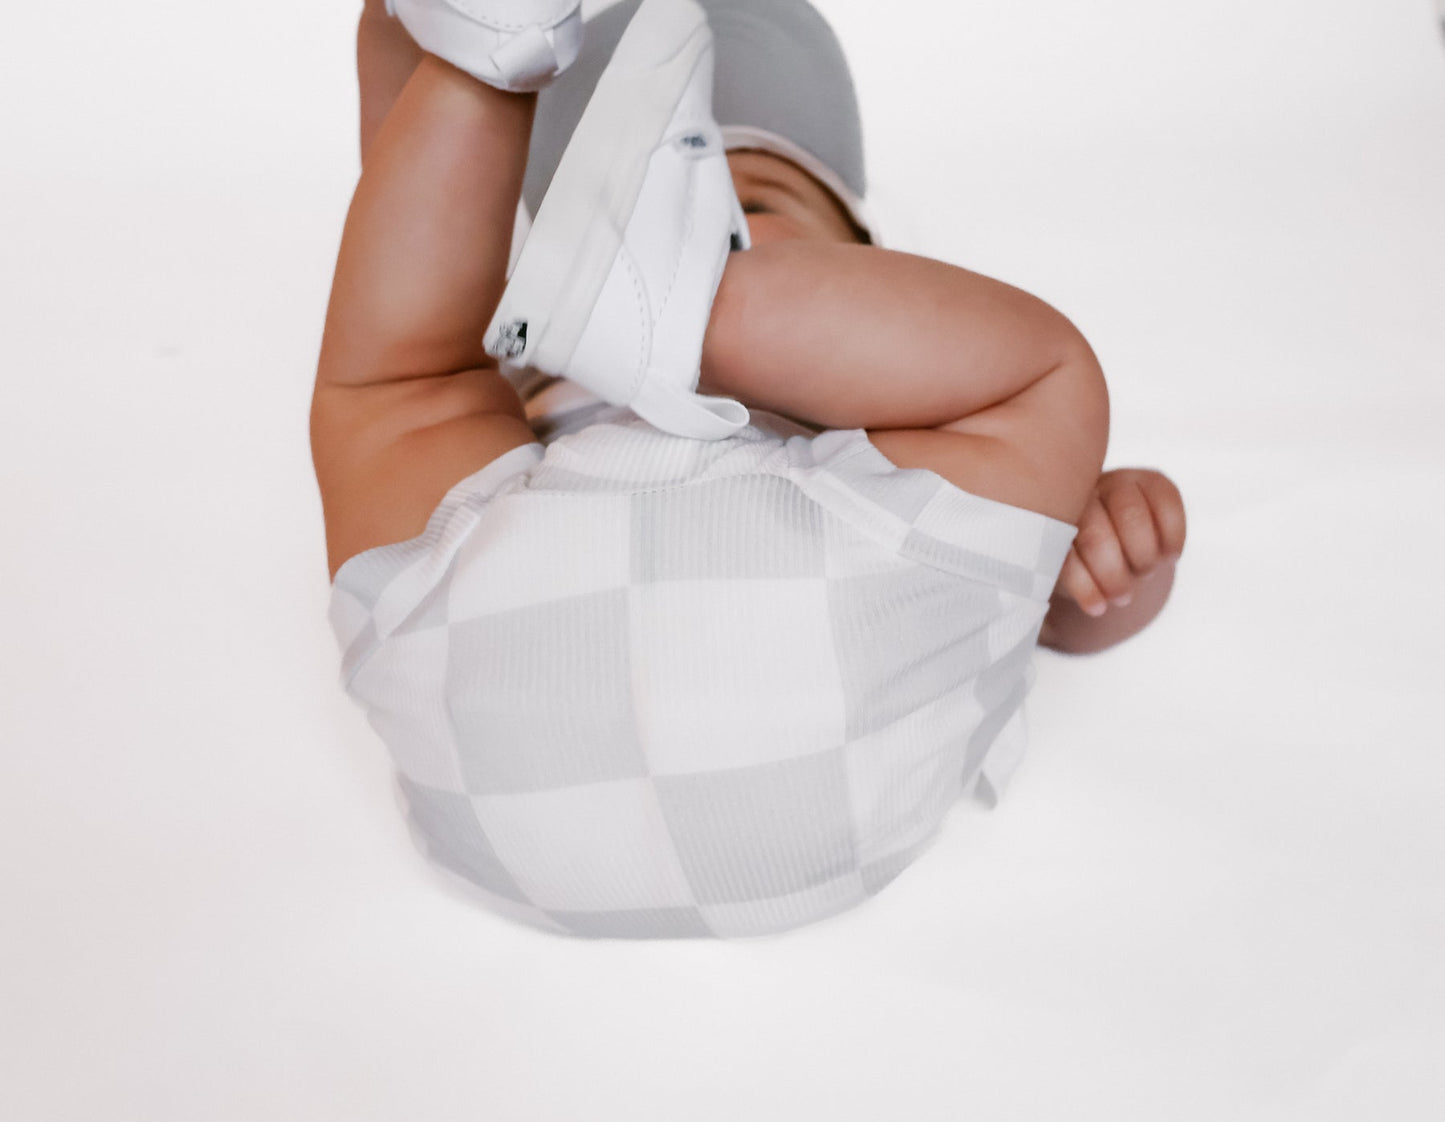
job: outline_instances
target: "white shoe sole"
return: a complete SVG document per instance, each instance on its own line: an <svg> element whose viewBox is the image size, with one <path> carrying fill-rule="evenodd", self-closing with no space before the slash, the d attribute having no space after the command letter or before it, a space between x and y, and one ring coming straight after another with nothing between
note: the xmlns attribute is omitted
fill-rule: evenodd
<svg viewBox="0 0 1445 1122"><path fill-rule="evenodd" d="M580 341L622 245L623 235L635 209L652 154L663 140L682 97L713 39L704 12L691 0L644 0L618 45L569 143L484 339L485 350L496 358L521 362L552 374L565 371Z"/></svg>

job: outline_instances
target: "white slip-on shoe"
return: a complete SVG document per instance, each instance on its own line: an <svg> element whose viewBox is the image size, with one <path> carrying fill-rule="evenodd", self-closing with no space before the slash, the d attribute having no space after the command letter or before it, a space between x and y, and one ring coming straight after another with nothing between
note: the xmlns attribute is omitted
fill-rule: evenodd
<svg viewBox="0 0 1445 1122"><path fill-rule="evenodd" d="M712 118L713 44L705 13L693 0L644 0L606 68L563 156L483 341L494 357L573 380L612 404L628 406L658 429L681 436L713 440L733 435L749 422L749 411L736 400L696 395L703 340L729 251L748 248L747 224L736 195L719 128Z"/></svg>
<svg viewBox="0 0 1445 1122"><path fill-rule="evenodd" d="M492 86L514 92L531 92L541 89L576 59L582 45L583 29L579 0L386 0L387 11L399 19L418 46Z"/></svg>

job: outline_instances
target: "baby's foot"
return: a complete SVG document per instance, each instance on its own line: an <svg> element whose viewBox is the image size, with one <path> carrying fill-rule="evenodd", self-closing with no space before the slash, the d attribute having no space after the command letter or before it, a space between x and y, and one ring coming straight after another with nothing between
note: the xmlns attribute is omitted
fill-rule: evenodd
<svg viewBox="0 0 1445 1122"><path fill-rule="evenodd" d="M419 46L492 86L515 93L539 90L575 60L582 44L583 27L579 0L386 0L387 10L398 18Z"/></svg>
<svg viewBox="0 0 1445 1122"><path fill-rule="evenodd" d="M484 341L492 356L572 379L613 404L626 405L661 430L692 438L719 439L733 434L749 422L748 410L735 400L696 395L703 340L729 250L747 247L747 226L735 193L720 131L712 118L713 44L706 16L694 0L645 0L632 20L581 119L548 190Z"/></svg>

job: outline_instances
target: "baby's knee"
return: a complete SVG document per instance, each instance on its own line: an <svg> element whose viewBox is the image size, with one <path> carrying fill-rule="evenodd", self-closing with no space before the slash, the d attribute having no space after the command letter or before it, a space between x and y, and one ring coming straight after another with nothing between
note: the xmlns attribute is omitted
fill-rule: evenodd
<svg viewBox="0 0 1445 1122"><path fill-rule="evenodd" d="M1092 348L1080 333L1069 324L1074 337L1067 357L1055 374L1060 383L1050 391L1059 397L1055 409L1072 419L1081 461L1086 474L1094 478L1101 469L1106 455L1110 425L1110 400L1106 377Z"/></svg>

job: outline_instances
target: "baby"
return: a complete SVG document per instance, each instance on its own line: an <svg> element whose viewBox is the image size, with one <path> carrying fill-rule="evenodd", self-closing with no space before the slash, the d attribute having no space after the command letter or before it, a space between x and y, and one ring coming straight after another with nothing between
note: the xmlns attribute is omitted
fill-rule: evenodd
<svg viewBox="0 0 1445 1122"><path fill-rule="evenodd" d="M786 930L850 908L878 892L923 852L962 791L991 802L1017 760L1034 645L1097 651L1140 630L1163 606L1185 535L1179 492L1155 471L1101 472L1107 438L1108 396L1094 353L1065 317L1022 291L940 262L878 248L866 210L857 113L845 62L825 22L800 0L633 0L583 26L577 0L393 0L396 16L368 3L360 33L363 171L342 238L311 414L345 684L393 753L411 825L426 851L505 915L550 931L597 937L739 937ZM525 183L536 217L509 278L512 235Z"/></svg>

